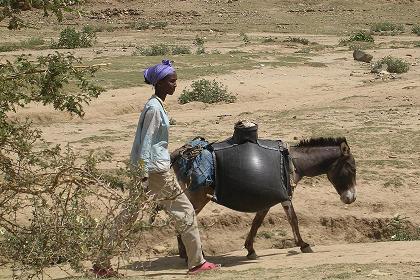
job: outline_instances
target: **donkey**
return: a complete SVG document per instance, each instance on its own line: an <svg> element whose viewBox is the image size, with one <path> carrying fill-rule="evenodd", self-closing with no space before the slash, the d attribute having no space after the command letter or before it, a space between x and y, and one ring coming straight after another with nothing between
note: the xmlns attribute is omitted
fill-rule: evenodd
<svg viewBox="0 0 420 280"><path fill-rule="evenodd" d="M326 174L328 179L331 183L340 197L341 201L346 204L352 204L356 199L356 166L355 161L345 138L342 137L338 138L313 138L301 141L296 145L289 147L289 155L294 167L294 172L292 172L291 180L294 187L304 176L311 177ZM181 154L182 146L171 153L172 166L180 184L198 214L211 199L214 192L213 188L209 187L205 187L192 191L188 189L189 183L188 179L181 180L186 176L180 176L180 170L179 161ZM309 244L304 242L300 234L297 217L291 199L281 203L292 229L295 243L303 253L308 253L313 252ZM247 259L256 259L257 255L254 248L254 240L258 230L267 214L269 210L269 205L268 208L257 212L253 220L251 228L248 234L244 245L248 252ZM180 257L186 258L185 248L181 240L178 236L178 244Z"/></svg>

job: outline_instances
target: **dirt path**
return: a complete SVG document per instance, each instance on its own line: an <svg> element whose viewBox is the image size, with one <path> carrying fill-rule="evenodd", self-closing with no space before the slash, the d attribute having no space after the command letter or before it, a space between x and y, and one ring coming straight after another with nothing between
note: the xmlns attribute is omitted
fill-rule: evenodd
<svg viewBox="0 0 420 280"><path fill-rule="evenodd" d="M236 274L247 279L266 278L293 279L297 272L302 280L312 275L316 279L363 279L369 276L379 279L420 279L420 241L410 241L408 242L394 242L360 243L314 247L314 253L310 254L300 253L297 248L289 249L275 249L259 250L259 260L250 261L246 259L244 250L231 252L220 256L209 257L209 260L222 263L221 272L207 273L198 278L227 279L234 278ZM155 259L148 263L135 262L133 266L123 272L128 276L147 276L153 279L185 279L185 266L182 260L175 256ZM326 274L336 274L336 276L327 278ZM145 273L141 271L144 264L147 270ZM256 271L264 271L255 276Z"/></svg>
<svg viewBox="0 0 420 280"><path fill-rule="evenodd" d="M420 241L411 241L395 242L360 243L319 246L314 247L314 253L308 254L300 253L299 248L285 249L273 249L259 250L259 259L250 261L246 259L244 250L235 251L217 256L208 257L209 260L223 265L220 271L208 272L194 277L194 279L238 279L238 277L245 279L370 279L420 279ZM184 261L176 256L155 258L147 261L131 261L129 266L122 264L120 272L124 273L127 279L186 279L186 269ZM48 275L55 279L68 279L69 275L56 267L47 270L44 276L50 279ZM11 275L3 271L0 275L1 280L11 279ZM73 279L88 279L83 277L77 277Z"/></svg>

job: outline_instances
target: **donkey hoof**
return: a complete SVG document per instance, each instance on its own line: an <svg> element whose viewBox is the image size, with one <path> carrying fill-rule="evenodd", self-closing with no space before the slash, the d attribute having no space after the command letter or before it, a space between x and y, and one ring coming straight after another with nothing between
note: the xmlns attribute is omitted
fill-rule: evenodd
<svg viewBox="0 0 420 280"><path fill-rule="evenodd" d="M303 246L299 249L301 249L301 252L306 253L313 253L313 251L308 243L307 245Z"/></svg>
<svg viewBox="0 0 420 280"><path fill-rule="evenodd" d="M256 260L258 257L255 251L251 253L248 253L247 257L246 255L247 259L252 260Z"/></svg>

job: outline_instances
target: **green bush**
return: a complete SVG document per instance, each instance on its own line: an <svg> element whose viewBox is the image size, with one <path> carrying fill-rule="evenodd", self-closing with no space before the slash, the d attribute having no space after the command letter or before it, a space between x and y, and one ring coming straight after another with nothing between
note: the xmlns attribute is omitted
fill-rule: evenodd
<svg viewBox="0 0 420 280"><path fill-rule="evenodd" d="M348 40L350 42L358 41L358 42L362 41L363 42L374 42L374 39L370 33L365 31L358 31L351 35Z"/></svg>
<svg viewBox="0 0 420 280"><path fill-rule="evenodd" d="M383 58L374 64L373 69L380 69L385 63L387 66L387 71L391 73L404 73L408 71L409 69L409 63L408 63L403 60L398 58L394 58L390 56L388 56Z"/></svg>
<svg viewBox="0 0 420 280"><path fill-rule="evenodd" d="M388 22L382 22L380 23L376 23L371 26L371 31L376 32L390 32L388 31L396 32L400 32L404 31L404 29L403 25L399 24L396 24Z"/></svg>
<svg viewBox="0 0 420 280"><path fill-rule="evenodd" d="M67 27L61 31L59 39L57 43L53 42L52 45L53 48L67 48L71 49L78 48L85 48L93 46L93 43L96 39L96 35L92 27L84 27L79 33L75 28L71 27Z"/></svg>
<svg viewBox="0 0 420 280"><path fill-rule="evenodd" d="M420 25L415 25L414 27L413 25L412 32L413 33L417 35L420 36Z"/></svg>
<svg viewBox="0 0 420 280"><path fill-rule="evenodd" d="M205 79L201 79L193 82L191 86L191 90L184 89L178 100L180 104L184 104L195 101L198 101L211 104L220 102L231 103L236 102L236 96L235 96L228 92L227 87L221 83L214 80L210 81Z"/></svg>
<svg viewBox="0 0 420 280"><path fill-rule="evenodd" d="M205 52L204 43L204 39L200 37L196 36L193 43L196 47L197 48L196 50L196 54L204 54Z"/></svg>

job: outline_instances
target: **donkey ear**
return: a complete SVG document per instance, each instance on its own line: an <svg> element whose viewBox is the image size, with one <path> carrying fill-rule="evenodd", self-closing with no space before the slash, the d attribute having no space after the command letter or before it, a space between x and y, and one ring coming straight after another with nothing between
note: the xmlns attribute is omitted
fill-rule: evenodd
<svg viewBox="0 0 420 280"><path fill-rule="evenodd" d="M346 156L350 155L350 149L348 145L346 145L348 144L344 142L342 143L341 143L340 147L342 154Z"/></svg>

